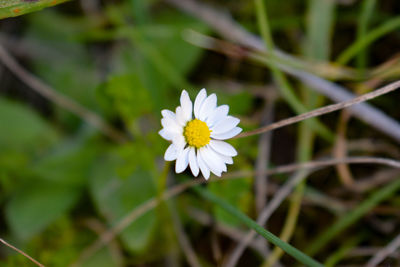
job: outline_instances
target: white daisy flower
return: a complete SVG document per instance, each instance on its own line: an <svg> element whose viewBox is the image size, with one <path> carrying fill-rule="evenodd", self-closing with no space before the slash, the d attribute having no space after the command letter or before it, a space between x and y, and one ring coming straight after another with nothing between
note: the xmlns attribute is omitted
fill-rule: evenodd
<svg viewBox="0 0 400 267"><path fill-rule="evenodd" d="M176 107L175 113L169 110L162 110L162 116L161 123L163 127L158 133L165 139L172 142L166 151L164 157L165 161L172 161L176 160L175 169L176 173L181 173L189 166L194 176L198 175L200 170L207 180L211 172L218 176L227 171L226 164L233 164L232 157L237 156L237 151L229 144L220 140L225 140L234 137L243 130L237 126L240 121L239 119L228 115L229 106L225 105L217 106L217 97L214 93L207 97L206 89L202 89L198 94L193 105L187 92L183 89L180 99L181 106Z"/></svg>

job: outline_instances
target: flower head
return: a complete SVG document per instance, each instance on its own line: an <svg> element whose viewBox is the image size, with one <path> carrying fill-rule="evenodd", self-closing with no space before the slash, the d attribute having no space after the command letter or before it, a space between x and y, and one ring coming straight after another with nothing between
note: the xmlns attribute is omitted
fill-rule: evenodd
<svg viewBox="0 0 400 267"><path fill-rule="evenodd" d="M198 175L200 171L207 180L211 172L218 176L227 171L226 164L233 164L232 157L237 155L236 150L229 144L223 141L221 141L234 137L243 130L237 126L240 121L239 119L228 115L229 107L226 105L217 106L217 98L215 94L207 95L206 90L202 89L198 94L193 105L187 92L183 89L180 99L180 105L176 108L175 113L169 110L162 110L162 118L161 123L163 127L159 132L162 137L172 143L165 152L164 159L168 161L176 160L175 169L176 173L181 173L189 166L194 176Z"/></svg>

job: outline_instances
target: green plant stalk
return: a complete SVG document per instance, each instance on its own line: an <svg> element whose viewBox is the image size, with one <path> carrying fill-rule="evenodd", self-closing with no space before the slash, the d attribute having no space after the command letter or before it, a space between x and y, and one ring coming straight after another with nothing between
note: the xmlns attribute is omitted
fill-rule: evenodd
<svg viewBox="0 0 400 267"><path fill-rule="evenodd" d="M361 13L359 17L357 31L357 41L364 39L366 34L367 34L368 26L373 14L374 9L376 5L376 0L364 0L362 5L361 12ZM367 59L368 49L366 48L361 50L358 54L356 58L356 62L357 68L363 70L364 72L367 65Z"/></svg>
<svg viewBox="0 0 400 267"><path fill-rule="evenodd" d="M285 75L272 63L267 65L271 68L273 77L275 81L278 85L279 90L284 98L295 112L299 114L307 111L308 110L301 102L297 97L292 88L287 80ZM272 51L274 47L270 31L269 26L267 15L265 7L263 0L255 0L255 3L257 19L261 34L266 46L267 51ZM333 142L333 136L327 128L323 124L319 123L315 120L310 120L309 125L319 133L326 140Z"/></svg>
<svg viewBox="0 0 400 267"><path fill-rule="evenodd" d="M287 253L292 256L296 259L301 263L307 266L314 267L322 267L323 265L302 252L289 244L281 240L276 236L259 225L253 220L230 204L226 201L220 198L212 193L206 189L198 186L192 188L195 192L205 199L217 205L236 218L250 228L254 230L262 236L267 240L273 244L283 249Z"/></svg>
<svg viewBox="0 0 400 267"><path fill-rule="evenodd" d="M178 246L178 242L176 236L174 232L173 220L172 219L170 203L168 203L162 199L162 196L165 192L167 188L167 180L171 165L171 162L165 162L164 167L157 184L157 197L159 201L159 205L157 207L157 213L159 221L163 221L163 227L161 231L166 241L170 247L175 248Z"/></svg>
<svg viewBox="0 0 400 267"><path fill-rule="evenodd" d="M335 9L336 5L334 1L326 0L308 0L308 12L307 35L307 39L305 52L305 56L310 59L322 62L328 62L331 49L331 41L335 15ZM304 99L307 104L306 106L311 109L317 108L319 106L323 103L323 97L306 87L303 87L303 93Z"/></svg>
<svg viewBox="0 0 400 267"><path fill-rule="evenodd" d="M160 200L161 198L161 197L164 193L166 189L167 180L169 171L171 166L171 162L167 161L166 161L162 172L160 176L160 178L157 184L157 195Z"/></svg>
<svg viewBox="0 0 400 267"><path fill-rule="evenodd" d="M381 188L373 193L364 201L357 207L350 212L345 216L337 220L333 225L328 227L324 232L316 237L314 241L311 242L310 246L306 248L307 255L314 255L320 251L324 246L346 229L358 220L378 204L392 196L394 193L400 189L400 176L399 178Z"/></svg>
<svg viewBox="0 0 400 267"><path fill-rule="evenodd" d="M341 247L328 257L324 263L324 266L329 267L333 267L338 265L336 264L342 260L344 256L346 256L349 251L353 248L362 240L363 237L364 236L360 235L349 239L345 241Z"/></svg>
<svg viewBox="0 0 400 267"><path fill-rule="evenodd" d="M57 5L65 2L70 0L41 0L34 2L25 1L19 0L0 0L0 19L2 19L10 17L14 17L22 15L41 10L45 8Z"/></svg>
<svg viewBox="0 0 400 267"><path fill-rule="evenodd" d="M369 33L365 35L363 39L357 40L338 56L337 61L338 64L345 65L352 59L361 51L369 45L381 37L394 30L400 27L400 16L395 18L391 19L379 26L369 32Z"/></svg>
<svg viewBox="0 0 400 267"><path fill-rule="evenodd" d="M305 49L305 53L308 58L324 61L328 60L330 54L331 48L331 41L333 29L333 25L335 14L335 1L325 0L308 0L307 31L307 40Z"/></svg>

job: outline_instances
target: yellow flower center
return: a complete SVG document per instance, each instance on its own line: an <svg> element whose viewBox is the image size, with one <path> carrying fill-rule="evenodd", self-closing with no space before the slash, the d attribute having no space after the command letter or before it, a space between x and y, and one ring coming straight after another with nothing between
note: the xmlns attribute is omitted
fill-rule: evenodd
<svg viewBox="0 0 400 267"><path fill-rule="evenodd" d="M208 127L206 123L200 120L196 119L189 121L186 125L184 129L184 136L186 140L190 147L191 146L198 148L200 148L206 145L210 142L210 135L211 131Z"/></svg>

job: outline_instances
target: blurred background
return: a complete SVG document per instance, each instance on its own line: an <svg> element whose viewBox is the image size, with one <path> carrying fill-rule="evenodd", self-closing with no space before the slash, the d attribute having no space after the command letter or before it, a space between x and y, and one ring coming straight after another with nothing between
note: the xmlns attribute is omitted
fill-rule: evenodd
<svg viewBox="0 0 400 267"><path fill-rule="evenodd" d="M47 266L159 266L279 266L295 266L295 261L258 237L252 240L235 261L233 255L249 229L225 211L189 190L181 192L142 211L136 211L150 200L158 200L165 191L192 177L189 170L177 176L162 158L169 143L158 135L162 109L173 109L178 105L181 89L187 89L193 101L201 87L218 95L218 105L228 104L232 115L240 117L243 130L249 130L337 101L327 95L337 92L329 87L326 94L316 93L312 85L301 79L306 74L332 82L355 94L366 93L400 77L400 2L395 0L295 0L289 1L267 0L263 9L260 1L200 0L75 0L17 17L0 19L0 236ZM294 172L306 177L270 216L265 228L329 266L362 266L399 234L400 220L399 170L375 165L353 165L341 164L311 173ZM398 125L400 93L395 92L373 100L369 104L382 111L391 124L386 128L359 120L359 116L340 111L264 134L229 141L240 152L227 172L235 179L214 179L203 188L224 199L255 220L281 187L294 174L265 175L265 169L287 164L321 159L360 156L400 158ZM0 246L0 266L33 266L29 260L5 246ZM17 15L36 1L0 1L0 16ZM135 210L137 214L118 230L117 236L90 250L90 246ZM266 51L258 27L262 13L268 14L265 34L266 48L276 47L285 53ZM400 254L394 250L383 262L392 266L400 265ZM321 79L314 87L321 88Z"/></svg>

